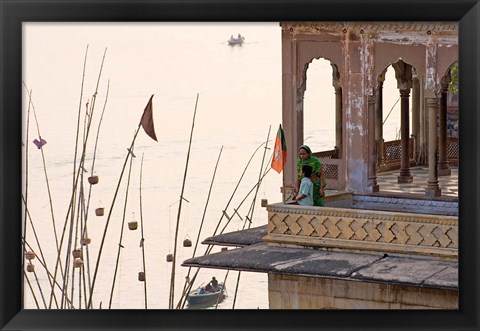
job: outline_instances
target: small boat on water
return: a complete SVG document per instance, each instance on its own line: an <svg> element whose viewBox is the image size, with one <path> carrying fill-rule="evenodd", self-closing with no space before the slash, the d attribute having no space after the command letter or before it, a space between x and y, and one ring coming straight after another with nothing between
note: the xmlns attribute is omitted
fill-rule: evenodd
<svg viewBox="0 0 480 331"><path fill-rule="evenodd" d="M232 35L228 41L228 44L231 45L240 45L244 43L245 38L239 34L238 35L235 39Z"/></svg>
<svg viewBox="0 0 480 331"><path fill-rule="evenodd" d="M218 283L218 286L213 288L209 290L204 287L199 287L188 294L187 300L190 305L196 305L215 304L221 301L225 296L225 287L223 283Z"/></svg>

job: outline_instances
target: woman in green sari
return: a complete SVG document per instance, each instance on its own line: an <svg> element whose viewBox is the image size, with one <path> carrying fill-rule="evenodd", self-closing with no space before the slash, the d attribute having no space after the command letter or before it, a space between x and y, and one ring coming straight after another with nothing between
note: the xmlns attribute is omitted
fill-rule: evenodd
<svg viewBox="0 0 480 331"><path fill-rule="evenodd" d="M325 193L326 183L323 169L323 165L317 157L312 155L311 149L307 145L303 145L298 148L297 170L297 174L296 191L298 192L299 187L301 179L301 170L303 165L310 165L313 169L311 179L314 185L313 190L313 194L314 206L325 206Z"/></svg>

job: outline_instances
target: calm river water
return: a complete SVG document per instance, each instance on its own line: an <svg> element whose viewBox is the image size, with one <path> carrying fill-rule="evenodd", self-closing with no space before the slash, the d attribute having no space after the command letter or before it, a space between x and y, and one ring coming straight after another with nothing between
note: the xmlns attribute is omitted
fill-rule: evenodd
<svg viewBox="0 0 480 331"><path fill-rule="evenodd" d="M34 108L30 107L28 142L26 136L27 120L25 115L24 152L28 151L24 172L29 186L25 192L30 216L49 267L53 273L56 255L53 220L59 237L63 231L71 195L78 111L82 108L81 129L87 102L91 104L95 92L103 55L106 51L95 104L92 127L87 148L85 169L91 172L94 146L98 138L94 172L100 182L92 187L88 220L90 266L92 274L110 208L130 145L147 101L153 93L153 117L158 143L151 139L141 129L136 140L132 168L128 162L114 205L100 261L93 299L94 306L108 307L121 235L121 251L111 308L144 309L144 285L137 278L142 266L141 233L122 226L123 214L126 222L143 219L148 309L168 309L172 264L165 261L167 254L173 253L175 231L196 97L199 96L188 169L184 190L178 238L175 303L179 298L187 270L179 264L192 256L218 155L222 151L206 212L200 239L211 236L224 211L231 216L235 207L243 218L248 212L254 195L249 195L245 203L238 207L258 180L264 149L258 149L236 190L237 185L252 154L266 139L270 129L270 148L281 120L281 29L278 23L235 23L201 24L131 23L127 24L25 23L24 28L24 115L29 107L27 92L31 93ZM307 90L305 97L306 141L314 150L332 149L334 145L334 96L329 62L316 59L309 68ZM268 309L267 274L242 272L235 309ZM251 228L267 223L266 210L260 206L260 199L279 202L282 175L270 170L259 189ZM218 309L231 309L238 272L230 272L227 281L228 297L219 305ZM394 139L398 127L399 110L395 109L385 124L385 140ZM197 277L198 283L208 282L212 276L224 280L225 270L202 269ZM398 97L397 91L389 94L388 78L384 88L385 118ZM48 303L48 280L35 259L38 280ZM228 46L226 39L240 32L246 39L242 46ZM43 148L46 170L44 171L42 153L31 141L40 136L48 142ZM244 228L244 222L237 217L228 224L227 232ZM37 308L28 286L25 295L25 308ZM38 251L31 227L27 225L27 241ZM52 196L53 222L46 182L46 175ZM94 216L96 207L105 207L105 216ZM183 239L192 239L193 247L182 247ZM202 255L206 247L200 244L195 255ZM267 150L264 167L270 162L271 150ZM105 109L98 136L97 130L102 109ZM39 305L43 307L38 288L34 286ZM128 173L130 177L127 202L125 206ZM83 67L86 53L86 68L82 90ZM73 239L80 237L73 230ZM76 274L72 282L79 282ZM89 187L85 177L85 190Z"/></svg>

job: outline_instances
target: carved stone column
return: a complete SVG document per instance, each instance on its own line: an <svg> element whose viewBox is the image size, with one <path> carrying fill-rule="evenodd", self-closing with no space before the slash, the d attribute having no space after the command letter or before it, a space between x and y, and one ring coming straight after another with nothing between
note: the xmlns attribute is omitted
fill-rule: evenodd
<svg viewBox="0 0 480 331"><path fill-rule="evenodd" d="M428 121L429 128L428 132L429 136L428 147L428 163L429 169L428 174L429 174L426 191L426 196L432 198L441 195L441 190L439 186L437 168L437 120L438 98L427 98Z"/></svg>
<svg viewBox="0 0 480 331"><path fill-rule="evenodd" d="M343 143L342 141L343 131L343 127L342 104L342 90L340 86L335 86L335 130L336 128L335 135L335 140L338 158L341 158L342 152L342 147Z"/></svg>
<svg viewBox="0 0 480 331"><path fill-rule="evenodd" d="M447 154L447 100L448 84L442 84L442 91L440 100L439 119L439 129L438 133L439 137L439 153L438 176L451 176L451 171Z"/></svg>
<svg viewBox="0 0 480 331"><path fill-rule="evenodd" d="M375 141L375 125L376 111L375 106L376 100L376 96L370 95L368 98L368 133L367 131L368 139L368 186L371 190L371 192L379 192L379 185L377 184L376 169L376 157L375 148L376 150Z"/></svg>
<svg viewBox="0 0 480 331"><path fill-rule="evenodd" d="M420 84L418 75L414 74L412 77L412 136L414 139L414 157L418 165L420 159L420 150L419 146L420 142Z"/></svg>
<svg viewBox="0 0 480 331"><path fill-rule="evenodd" d="M409 183L413 181L413 177L410 171L409 141L409 102L410 88L406 89L400 89L401 107L401 163L400 174L398 177L398 183Z"/></svg>
<svg viewBox="0 0 480 331"><path fill-rule="evenodd" d="M375 130L375 137L377 145L377 164L380 170L384 166L385 166L383 130L383 88L384 76L380 75L378 82L378 88L376 92L375 113L376 117Z"/></svg>

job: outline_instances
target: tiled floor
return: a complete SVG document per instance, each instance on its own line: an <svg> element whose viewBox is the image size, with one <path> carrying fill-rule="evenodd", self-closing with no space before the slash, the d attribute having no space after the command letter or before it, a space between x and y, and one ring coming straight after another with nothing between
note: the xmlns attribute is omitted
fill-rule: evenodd
<svg viewBox="0 0 480 331"><path fill-rule="evenodd" d="M377 183L379 186L381 192L399 192L419 194L425 194L425 188L427 187L428 175L428 166L419 166L410 168L413 179L413 183L399 184L398 181L400 170L396 170L385 172L377 173ZM442 196L454 196L458 197L458 168L451 168L451 176L439 176L439 184Z"/></svg>

